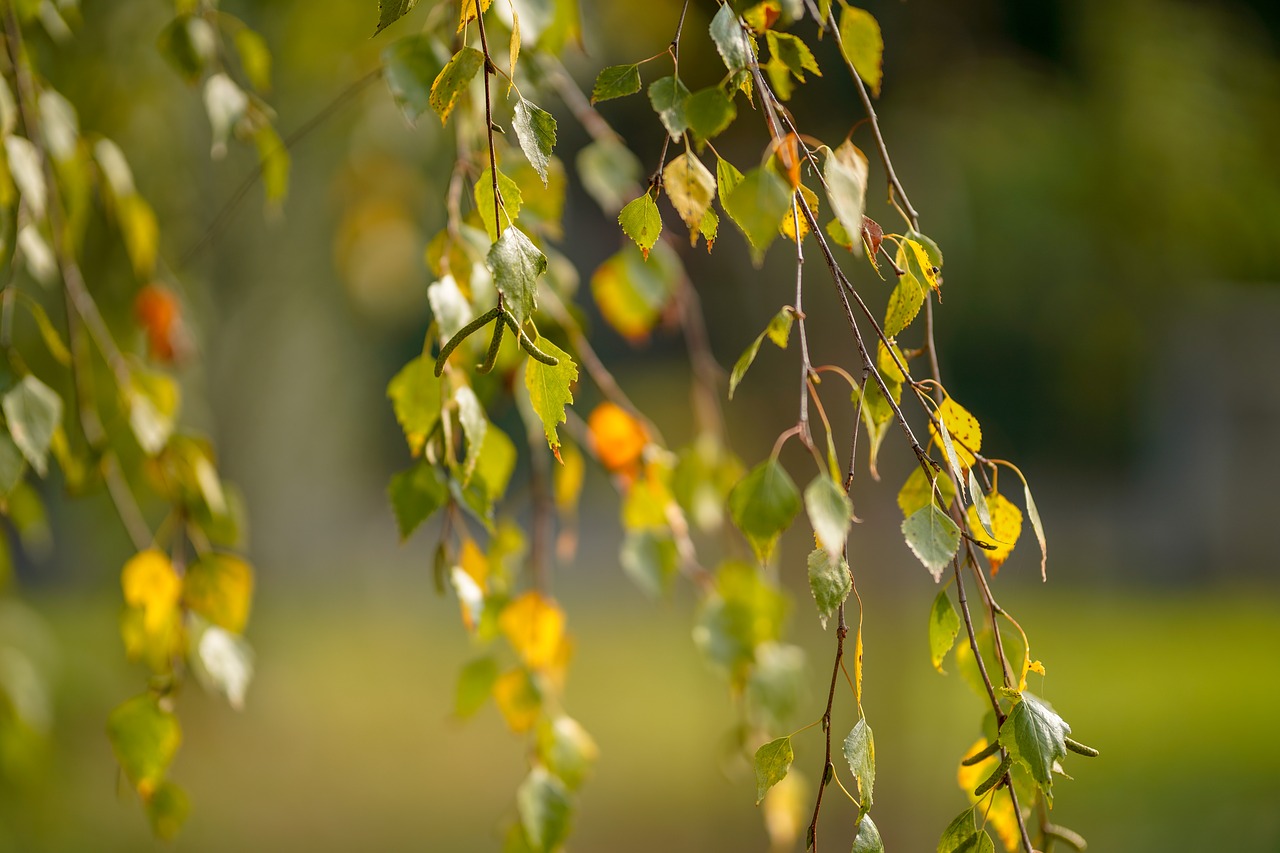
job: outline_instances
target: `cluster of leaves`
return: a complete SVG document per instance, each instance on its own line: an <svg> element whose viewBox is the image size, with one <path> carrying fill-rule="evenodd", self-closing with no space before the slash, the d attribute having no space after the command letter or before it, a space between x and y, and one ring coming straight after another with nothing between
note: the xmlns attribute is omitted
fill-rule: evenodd
<svg viewBox="0 0 1280 853"><path fill-rule="evenodd" d="M217 472L215 450L207 438L179 429L181 387L175 371L194 356L195 345L169 270L160 263L158 218L136 189L128 159L111 139L81 129L74 106L44 80L25 47L26 34L40 28L58 44L72 40L76 3L7 3L3 10L6 52L0 91L0 241L5 273L0 299L3 431L0 435L0 508L14 525L27 549L38 543L44 512L32 479L50 477L55 465L71 495L105 494L112 500L138 552L121 571L124 606L120 628L126 653L149 669L148 689L112 712L106 729L122 771L144 804L157 836L173 837L189 812L186 795L167 775L182 736L174 707L189 674L240 709L253 671L253 653L242 636L251 606L254 570L234 552L244 544L239 499ZM234 41L244 75L256 91L268 88L270 57L262 38L212 3L178 2L178 17L160 34L160 49L192 84L202 80L217 156L231 133L253 139L262 155L269 197L282 199L288 167L264 103L231 81L218 39L221 31ZM96 218L113 227L121 240L134 286L134 324L114 329L100 312L92 289L104 269L87 278L80 262L87 231ZM0 684L6 707L22 710L12 685ZM165 509L164 521L154 529L146 516L156 504ZM5 581L9 581L8 536L0 535ZM0 726L34 724L20 713L0 719ZM31 318L32 329L16 325L20 310ZM51 319L50 303L61 306L62 324Z"/></svg>

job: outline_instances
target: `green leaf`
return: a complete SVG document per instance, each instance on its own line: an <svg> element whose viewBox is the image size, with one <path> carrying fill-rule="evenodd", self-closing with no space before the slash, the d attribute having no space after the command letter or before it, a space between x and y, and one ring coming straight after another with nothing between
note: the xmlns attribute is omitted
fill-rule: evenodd
<svg viewBox="0 0 1280 853"><path fill-rule="evenodd" d="M804 501L806 510L819 544L833 560L839 560L843 552L846 538L851 524L852 506L847 495L828 474L820 474L805 488Z"/></svg>
<svg viewBox="0 0 1280 853"><path fill-rule="evenodd" d="M157 48L162 56L188 84L198 83L210 56L206 45L217 43L217 36L208 22L201 18L186 14L182 14L173 19L161 32L157 41Z"/></svg>
<svg viewBox="0 0 1280 853"><path fill-rule="evenodd" d="M662 227L661 215L653 197L646 192L623 207L618 216L618 221L626 235L634 241L646 258L659 237Z"/></svg>
<svg viewBox="0 0 1280 853"><path fill-rule="evenodd" d="M565 406L573 403L571 387L578 377L578 368L569 355L543 337L537 344L546 354L558 358L559 362L556 366L550 366L533 359L528 359L525 370L525 381L533 408L542 422L549 446L558 459L560 442L558 438L557 425L566 421Z"/></svg>
<svg viewBox="0 0 1280 853"><path fill-rule="evenodd" d="M737 387L756 358L760 346L766 336L780 348L786 349L789 339L789 334L795 315L787 308L782 308L771 320L766 328L741 355L732 369L729 384L729 399L732 400Z"/></svg>
<svg viewBox="0 0 1280 853"><path fill-rule="evenodd" d="M568 792L563 783L542 766L535 766L517 791L517 809L527 840L534 851L545 853L556 850L567 835L571 805Z"/></svg>
<svg viewBox="0 0 1280 853"><path fill-rule="evenodd" d="M153 833L157 838L168 841L176 837L190 813L190 803L185 791L174 783L165 780L154 790L146 800L146 810Z"/></svg>
<svg viewBox="0 0 1280 853"><path fill-rule="evenodd" d="M667 76L656 81L650 85L648 92L651 105L673 140L679 140L688 126L688 122L685 108L690 92L676 76Z"/></svg>
<svg viewBox="0 0 1280 853"><path fill-rule="evenodd" d="M939 411L938 424L938 432L950 472L954 476L961 487L959 491L963 499L965 492L964 488L965 482L962 478L962 467L954 445L946 418Z"/></svg>
<svg viewBox="0 0 1280 853"><path fill-rule="evenodd" d="M586 779L598 755L598 747L587 731L573 718L562 714L552 719L544 719L538 728L537 739L538 755L549 771L572 791L578 789Z"/></svg>
<svg viewBox="0 0 1280 853"><path fill-rule="evenodd" d="M818 610L820 624L825 629L830 619L852 590L852 581L846 561L842 558L833 559L820 547L809 553L807 563L810 588Z"/></svg>
<svg viewBox="0 0 1280 853"><path fill-rule="evenodd" d="M379 0L379 20L374 35L376 36L383 30L412 10L416 4L418 0Z"/></svg>
<svg viewBox="0 0 1280 853"><path fill-rule="evenodd" d="M432 83L429 98L430 105L440 117L443 126L446 123L456 104L457 98L484 64L484 54L475 48L463 46L447 63Z"/></svg>
<svg viewBox="0 0 1280 853"><path fill-rule="evenodd" d="M785 33L770 29L766 33L766 42L771 56L784 64L789 71L801 82L805 81L804 72L808 71L818 76L822 76L816 60L808 46L799 38L789 33Z"/></svg>
<svg viewBox="0 0 1280 853"><path fill-rule="evenodd" d="M33 375L27 375L15 386L6 393L0 403L14 443L39 476L45 476L47 469L47 457L54 433L61 419L62 411L62 401L58 394Z"/></svg>
<svg viewBox="0 0 1280 853"><path fill-rule="evenodd" d="M748 539L758 559L763 563L768 560L779 536L792 522L800 510L801 502L797 488L780 463L773 457L758 465L732 489L728 499L731 518Z"/></svg>
<svg viewBox="0 0 1280 853"><path fill-rule="evenodd" d="M855 254L861 254L862 240L853 238L861 234L869 172L867 157L847 139L841 146L828 153L824 164L823 177L828 199L839 223L849 238L848 242Z"/></svg>
<svg viewBox="0 0 1280 853"><path fill-rule="evenodd" d="M662 170L663 186L673 206L691 232L696 232L705 214L710 208L716 190L715 179L699 159L689 151L669 161Z"/></svg>
<svg viewBox="0 0 1280 853"><path fill-rule="evenodd" d="M612 213L620 209L633 191L633 187L640 179L643 168L638 158L624 145L612 137L596 141L582 149L576 160L577 169L584 188L605 212Z"/></svg>
<svg viewBox="0 0 1280 853"><path fill-rule="evenodd" d="M455 695L454 714L460 719L465 719L475 714L487 701L499 676L499 668L495 659L489 655L472 661L465 665L459 673Z"/></svg>
<svg viewBox="0 0 1280 853"><path fill-rule="evenodd" d="M424 460L410 469L394 476L390 482L388 493L398 525L402 541L406 540L419 525L448 502L449 496L448 486L439 470L432 464Z"/></svg>
<svg viewBox="0 0 1280 853"><path fill-rule="evenodd" d="M388 385L387 394L392 402L395 416L403 431L411 451L416 455L421 452L427 435L431 433L439 419L441 410L441 380L434 376L434 360L424 354L412 360L401 369Z"/></svg>
<svg viewBox="0 0 1280 853"><path fill-rule="evenodd" d="M135 788L151 792L162 782L181 742L181 730L176 716L160 707L157 699L149 693L128 700L116 708L108 718L107 734L120 767Z"/></svg>
<svg viewBox="0 0 1280 853"><path fill-rule="evenodd" d="M944 831L937 846L937 853L994 853L995 849L994 843L985 830L977 827L975 821L975 807L970 807L955 818Z"/></svg>
<svg viewBox="0 0 1280 853"><path fill-rule="evenodd" d="M798 646L766 641L756 648L754 665L751 670L745 693L747 716L752 723L767 731L781 729L796 712L808 684L805 651Z"/></svg>
<svg viewBox="0 0 1280 853"><path fill-rule="evenodd" d="M641 87L641 80L638 64L607 66L599 72L592 91L591 102L596 103L630 95L639 91Z"/></svg>
<svg viewBox="0 0 1280 853"><path fill-rule="evenodd" d="M998 539L993 530L991 512L988 502L976 478L973 467L968 469L968 488L974 511L984 532L993 539Z"/></svg>
<svg viewBox="0 0 1280 853"><path fill-rule="evenodd" d="M790 736L771 741L758 748L754 757L754 767L757 784L757 804L762 802L768 790L786 777L794 758L794 754Z"/></svg>
<svg viewBox="0 0 1280 853"><path fill-rule="evenodd" d="M0 432L0 500L7 498L22 480L26 467L23 455L7 432Z"/></svg>
<svg viewBox="0 0 1280 853"><path fill-rule="evenodd" d="M513 126L523 152L546 186L548 178L547 172L550 156L556 144L557 123L553 116L530 102L521 98L514 109Z"/></svg>
<svg viewBox="0 0 1280 853"><path fill-rule="evenodd" d="M462 483L464 487L469 483L479 459L489 424L483 407L473 390L469 386L461 385L455 390L454 399L458 413L458 419L463 429L467 444L467 450L463 464Z"/></svg>
<svg viewBox="0 0 1280 853"><path fill-rule="evenodd" d="M711 21L709 31L716 48L727 68L731 72L749 68L752 56L738 15L728 3L722 5Z"/></svg>
<svg viewBox="0 0 1280 853"><path fill-rule="evenodd" d="M505 493L517 460L517 453L514 443L504 432L492 423L487 424L470 487L479 489L490 504L496 503Z"/></svg>
<svg viewBox="0 0 1280 853"><path fill-rule="evenodd" d="M942 665L943 660L954 644L961 625L960 619L945 589L941 589L935 599L930 612L928 630L929 643L932 663L937 671L945 674Z"/></svg>
<svg viewBox="0 0 1280 853"><path fill-rule="evenodd" d="M875 18L866 10L846 5L841 14L839 29L842 53L869 87L873 96L879 96L883 73L883 39L879 25Z"/></svg>
<svg viewBox="0 0 1280 853"><path fill-rule="evenodd" d="M384 67L384 77L394 101L407 121L414 123L432 107L431 96L432 85L444 68L439 54L442 50L434 39L424 33L401 38L390 44L381 54Z"/></svg>
<svg viewBox="0 0 1280 853"><path fill-rule="evenodd" d="M860 818L856 836L853 843L851 853L884 853L884 845L878 829L870 816L864 813Z"/></svg>
<svg viewBox="0 0 1280 853"><path fill-rule="evenodd" d="M253 140L258 156L265 196L268 206L276 209L286 198L288 191L291 158L283 141L271 124L264 123L253 133Z"/></svg>
<svg viewBox="0 0 1280 853"><path fill-rule="evenodd" d="M731 98L717 85L694 92L686 101L685 110L690 129L699 137L706 139L714 138L726 129L736 117L736 108Z"/></svg>
<svg viewBox="0 0 1280 853"><path fill-rule="evenodd" d="M908 546L934 577L935 581L939 581L942 573L959 548L961 536L959 528L947 513L931 503L903 520L902 530Z"/></svg>
<svg viewBox="0 0 1280 853"><path fill-rule="evenodd" d="M478 212L490 241L497 240L498 222L502 223L504 234L506 229L518 216L524 203L523 196L517 183L500 170L498 174L499 218L495 219L495 203L491 170L486 167L474 186L473 193Z"/></svg>
<svg viewBox="0 0 1280 853"><path fill-rule="evenodd" d="M504 299L504 309L511 315L517 326L522 328L537 308L537 278L547 270L547 258L518 227L509 226L488 251L486 264L493 276L495 286Z"/></svg>
<svg viewBox="0 0 1280 853"><path fill-rule="evenodd" d="M696 645L711 661L727 670L734 685L740 687L744 684L761 645L779 639L788 601L783 594L766 580L762 571L757 566L737 561L727 561L717 570L715 592L705 597L699 609L694 635Z"/></svg>
<svg viewBox="0 0 1280 853"><path fill-rule="evenodd" d="M143 451L149 455L155 455L163 449L173 431L180 403L180 389L172 377L158 372L135 370L132 376L132 383L127 396L131 429Z"/></svg>
<svg viewBox="0 0 1280 853"><path fill-rule="evenodd" d="M668 592L678 569L679 555L674 541L670 536L649 530L628 530L619 553L619 562L624 571L641 590L651 598L658 599Z"/></svg>
<svg viewBox="0 0 1280 853"><path fill-rule="evenodd" d="M941 473L937 474L936 479L931 480L920 466L916 465L897 496L897 502L905 518L911 515L919 509L928 505L933 499L935 482L940 495L937 502L940 506L949 507L955 498L955 487L950 477Z"/></svg>
<svg viewBox="0 0 1280 853"><path fill-rule="evenodd" d="M910 325L917 315L924 302L926 291L917 278L911 272L905 272L898 280L897 284L891 294L885 316L884 331L887 337L893 338Z"/></svg>
<svg viewBox="0 0 1280 853"><path fill-rule="evenodd" d="M733 164L723 158L717 157L717 190L723 207L725 201L742 181L744 176Z"/></svg>
<svg viewBox="0 0 1280 853"><path fill-rule="evenodd" d="M272 57L265 39L257 32L247 27L237 30L234 36L234 43L240 59L240 63L246 77L254 88L261 92L265 92L271 89L271 73Z"/></svg>
<svg viewBox="0 0 1280 853"><path fill-rule="evenodd" d="M858 721L844 741L843 752L852 772L857 779L863 813L874 803L873 793L875 778L875 752L873 732L864 718Z"/></svg>
<svg viewBox="0 0 1280 853"><path fill-rule="evenodd" d="M1049 707L1031 694L1023 692L1021 701L1015 705L1000 728L999 739L1012 758L1026 766L1034 779L1041 787L1047 799L1052 802L1052 772L1055 763L1066 756L1065 738L1071 731L1071 727Z"/></svg>
<svg viewBox="0 0 1280 853"><path fill-rule="evenodd" d="M791 194L785 181L769 168L758 168L749 171L727 196L722 196L722 203L726 211L748 240L752 248L753 260L759 265L768 247L778 235L780 222L790 208Z"/></svg>
<svg viewBox="0 0 1280 853"><path fill-rule="evenodd" d="M1046 580L1047 545L1044 531L1039 513L1028 485L1024 479L1024 497L1028 515L1041 550L1041 566L1042 580Z"/></svg>

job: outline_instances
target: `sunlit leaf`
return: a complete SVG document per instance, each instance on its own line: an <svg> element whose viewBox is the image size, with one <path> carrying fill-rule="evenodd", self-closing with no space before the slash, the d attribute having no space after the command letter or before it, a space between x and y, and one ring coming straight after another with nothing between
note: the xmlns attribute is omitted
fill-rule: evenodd
<svg viewBox="0 0 1280 853"><path fill-rule="evenodd" d="M522 97L515 107L512 125L522 149L531 164L546 185L549 159L556 143L557 123L553 116Z"/></svg>
<svg viewBox="0 0 1280 853"><path fill-rule="evenodd" d="M961 537L959 528L947 513L932 503L918 510L904 520L902 530L907 543L911 550L930 572L936 581L940 580L942 573L958 550Z"/></svg>
<svg viewBox="0 0 1280 853"><path fill-rule="evenodd" d="M675 75L661 78L650 85L648 92L651 105L672 138L677 141L688 128L688 121L685 108L690 92Z"/></svg>
<svg viewBox="0 0 1280 853"><path fill-rule="evenodd" d="M489 425L484 409L478 398L470 387L462 385L455 390L454 401L457 407L458 419L467 442L467 449L462 471L462 481L464 486L469 482L479 459L485 435Z"/></svg>
<svg viewBox="0 0 1280 853"><path fill-rule="evenodd" d="M779 224L791 206L791 192L784 180L769 168L756 168L747 173L728 195L721 197L721 202L730 217L746 237L752 248L753 259L758 263L763 259L764 253L778 234Z"/></svg>
<svg viewBox="0 0 1280 853"><path fill-rule="evenodd" d="M980 543L995 547L983 551L991 565L993 574L998 571L1013 549L1021 533L1023 520L1022 512L1005 497L994 491L982 498L980 490L974 489L974 504L968 508L967 518L973 537ZM984 501L989 513L989 523L985 526L981 524L977 508L979 499Z"/></svg>
<svg viewBox="0 0 1280 853"><path fill-rule="evenodd" d="M522 327L533 314L537 307L537 278L547 271L547 258L518 227L510 226L504 230L487 255L486 264L493 276L494 284L504 299L504 308L511 316L518 327Z"/></svg>
<svg viewBox="0 0 1280 853"><path fill-rule="evenodd" d="M539 853L550 853L558 848L568 833L571 804L568 792L561 781L542 766L535 766L518 789L516 797L520 820L531 848Z"/></svg>
<svg viewBox="0 0 1280 853"><path fill-rule="evenodd" d="M623 207L618 216L618 221L626 235L633 240L640 249L646 259L661 233L662 223L660 212L652 196L646 192Z"/></svg>
<svg viewBox="0 0 1280 853"><path fill-rule="evenodd" d="M404 366L388 385L387 393L393 404L395 416L403 431L410 449L415 456L421 452L427 435L433 430L439 419L441 409L440 386L442 381L434 376L434 360L426 355L421 355Z"/></svg>
<svg viewBox="0 0 1280 853"><path fill-rule="evenodd" d="M884 321L884 331L887 337L895 337L910 325L918 314L926 296L926 290L916 277L909 272L905 272L898 279L897 285L891 293Z"/></svg>
<svg viewBox="0 0 1280 853"><path fill-rule="evenodd" d="M843 558L832 558L824 549L818 548L810 553L807 560L808 575L811 592L816 604L821 626L825 629L830 619L852 591L852 581L847 564Z"/></svg>
<svg viewBox="0 0 1280 853"><path fill-rule="evenodd" d="M841 14L839 28L842 52L869 88L873 96L879 95L883 73L883 39L878 22L870 12L856 7L845 6Z"/></svg>
<svg viewBox="0 0 1280 853"><path fill-rule="evenodd" d="M730 514L734 522L747 538L759 560L766 563L778 538L791 524L801 507L800 495L794 483L778 461L771 458L756 466L748 475L735 486L729 497Z"/></svg>
<svg viewBox="0 0 1280 853"><path fill-rule="evenodd" d="M850 853L884 853L884 847L882 839L877 827L869 815L862 814L858 823L857 832Z"/></svg>
<svg viewBox="0 0 1280 853"><path fill-rule="evenodd" d="M224 695L233 709L242 711L248 687L254 675L254 657L250 645L240 636L217 626L210 626L200 632L193 661L193 668L201 682L207 689Z"/></svg>
<svg viewBox="0 0 1280 853"><path fill-rule="evenodd" d="M871 729L864 718L859 720L844 741L843 752L852 772L856 777L861 798L861 805L864 812L872 806L876 771L874 737Z"/></svg>
<svg viewBox="0 0 1280 853"><path fill-rule="evenodd" d="M499 676L493 686L493 695L497 706L508 726L513 732L520 733L528 731L533 728L541 711L542 698L540 693L527 670L522 667L515 667Z"/></svg>
<svg viewBox="0 0 1280 853"><path fill-rule="evenodd" d="M792 34L769 30L766 34L766 43L771 55L781 61L797 80L804 83L806 71L822 77L816 60L808 46L799 38Z"/></svg>
<svg viewBox="0 0 1280 853"><path fill-rule="evenodd" d="M271 73L272 57L265 39L257 32L246 26L235 32L233 39L244 72L251 85L260 92L268 92L271 87Z"/></svg>
<svg viewBox="0 0 1280 853"><path fill-rule="evenodd" d="M539 340L538 345L547 355L558 359L558 365L550 366L531 358L526 361L525 382L533 407L543 425L548 443L553 453L558 454L560 444L557 430L558 424L566 422L565 407L573 403L572 388L578 377L578 368L568 354L544 338Z"/></svg>
<svg viewBox="0 0 1280 853"><path fill-rule="evenodd" d="M416 4L418 0L379 0L379 19L374 35L376 35L409 12Z"/></svg>
<svg viewBox="0 0 1280 853"><path fill-rule="evenodd" d="M738 15L729 3L721 5L711 22L709 30L713 41L719 54L730 72L748 68L753 57L753 50L748 44L747 37L740 24Z"/></svg>
<svg viewBox="0 0 1280 853"><path fill-rule="evenodd" d="M457 718L464 719L473 715L480 709L492 694L499 675L498 664L492 656L486 656L472 661L465 665L459 674L455 695L454 713Z"/></svg>
<svg viewBox="0 0 1280 853"><path fill-rule="evenodd" d="M630 64L605 67L599 73L594 84L591 97L592 104L626 96L639 91L641 87L641 79L638 65Z"/></svg>
<svg viewBox="0 0 1280 853"><path fill-rule="evenodd" d="M694 635L695 642L702 653L711 661L727 670L734 684L742 686L758 649L762 644L779 639L788 601L777 588L768 582L756 566L736 561L727 561L717 570L714 592L705 598L699 609Z"/></svg>
<svg viewBox="0 0 1280 853"><path fill-rule="evenodd" d="M640 179L644 167L626 145L612 138L604 138L593 142L579 152L576 162L578 171L583 187L602 209L611 214L619 210L634 191L633 187Z"/></svg>
<svg viewBox="0 0 1280 853"><path fill-rule="evenodd" d="M157 699L148 693L127 701L115 709L108 718L107 733L117 760L129 781L146 800L152 795L163 780L181 742L181 730L176 716L161 707Z"/></svg>
<svg viewBox="0 0 1280 853"><path fill-rule="evenodd" d="M184 824L190 812L190 803L185 791L179 786L166 780L152 790L146 800L146 809L153 834L159 839L168 841L175 838Z"/></svg>
<svg viewBox="0 0 1280 853"><path fill-rule="evenodd" d="M483 435L472 479L472 487L480 489L491 504L499 501L505 493L517 460L517 451L513 442L504 432L492 423L488 423Z"/></svg>
<svg viewBox="0 0 1280 853"><path fill-rule="evenodd" d="M994 843L984 829L980 829L975 823L975 809L971 807L956 817L943 832L937 847L938 853L995 853Z"/></svg>
<svg viewBox="0 0 1280 853"><path fill-rule="evenodd" d="M937 502L940 506L949 507L955 498L955 487L949 476L943 473L938 473L933 480L925 474L924 469L914 464L910 475L897 495L897 502L905 518L934 500L935 484L938 493Z"/></svg>
<svg viewBox="0 0 1280 853"><path fill-rule="evenodd" d="M557 603L535 591L529 591L509 603L503 610L499 620L500 627L515 651L528 667L535 669L546 668L554 662L565 634L565 616Z"/></svg>
<svg viewBox="0 0 1280 853"><path fill-rule="evenodd" d="M492 0L462 0L461 11L457 28L457 32L462 32L465 27L472 21L476 20L478 15L488 11L492 3Z"/></svg>
<svg viewBox="0 0 1280 853"><path fill-rule="evenodd" d="M998 753L973 765L959 765L956 781L972 803L982 803L982 814L986 827L995 831L1005 849L1011 853L1022 849L1018 818L1007 790L1000 789L981 798L974 795L973 790L996 769L1000 760ZM1010 770L1021 799L1025 794L1027 803L1034 798L1033 784L1028 774L1016 763ZM971 843L971 848L958 848L965 853L994 853L994 845L986 847L980 837ZM974 743L965 753L965 759L975 755L987 746L988 741L984 738ZM959 829L964 830L958 816L952 825L960 824Z"/></svg>
<svg viewBox="0 0 1280 853"><path fill-rule="evenodd" d="M62 412L62 399L56 392L30 373L4 394L0 402L9 432L15 444L39 476L43 477L47 470L47 458L54 432L61 420Z"/></svg>
<svg viewBox="0 0 1280 853"><path fill-rule="evenodd" d="M718 86L712 86L693 93L686 102L685 110L690 129L702 139L712 139L721 133L732 123L736 116L736 108L731 97Z"/></svg>
<svg viewBox="0 0 1280 853"><path fill-rule="evenodd" d="M794 758L794 753L790 737L782 737L761 746L755 753L754 766L757 785L757 804L763 800L769 789L786 777Z"/></svg>
<svg viewBox="0 0 1280 853"><path fill-rule="evenodd" d="M143 611L143 628L150 634L158 633L174 613L183 594L183 579L178 575L168 557L158 550L149 549L138 553L127 562L122 571L121 580L125 603Z"/></svg>
<svg viewBox="0 0 1280 853"><path fill-rule="evenodd" d="M961 625L959 616L951 602L946 590L942 589L935 598L930 612L928 630L931 659L936 670L941 673L945 673L942 667L943 660L954 644Z"/></svg>
<svg viewBox="0 0 1280 853"><path fill-rule="evenodd" d="M691 231L697 230L715 195L715 178L699 159L690 152L685 152L667 163L663 170L663 186L673 206Z"/></svg>
<svg viewBox="0 0 1280 853"><path fill-rule="evenodd" d="M219 553L212 553L202 557L188 567L184 580L182 597L185 606L198 613L212 623L234 633L242 632L247 622L252 600L254 585L253 571L249 564L234 555Z"/></svg>
<svg viewBox="0 0 1280 853"><path fill-rule="evenodd" d="M578 789L586 779L597 758L599 750L593 738L577 721L566 715L562 714L552 719L544 720L537 732L537 744L538 756L550 772L572 790Z"/></svg>
<svg viewBox="0 0 1280 853"><path fill-rule="evenodd" d="M178 384L166 374L138 369L133 371L127 395L130 425L133 433L143 451L149 455L155 455L165 447L174 428L180 403L180 390Z"/></svg>
<svg viewBox="0 0 1280 853"><path fill-rule="evenodd" d="M478 214L491 241L498 239L497 234L500 225L504 231L519 216L523 203L523 196L517 183L499 169L498 176L498 205L496 209L493 188L492 172L487 166L474 185L473 194Z"/></svg>
<svg viewBox="0 0 1280 853"><path fill-rule="evenodd" d="M936 420L945 423L947 432L950 436L957 459L962 469L967 469L972 466L975 460L974 454L981 450L982 440L982 432L978 420L967 410L948 395L938 407L935 413ZM941 437L931 421L929 425L931 435L935 441L941 441Z"/></svg>
<svg viewBox="0 0 1280 853"><path fill-rule="evenodd" d="M862 241L853 238L861 232L869 170L867 158L852 142L846 141L828 154L824 164L824 182L830 205L845 233L850 236L849 245L856 255L861 253Z"/></svg>
<svg viewBox="0 0 1280 853"><path fill-rule="evenodd" d="M677 254L663 243L657 243L646 260L636 247L628 245L605 261L593 274L590 283L593 296L604 318L619 334L633 342L641 342L647 339L674 295L682 272Z"/></svg>
<svg viewBox="0 0 1280 853"><path fill-rule="evenodd" d="M1041 568L1042 580L1046 578L1047 548L1046 540L1040 516L1029 487L1024 480L1024 497L1029 517L1041 551Z"/></svg>
<svg viewBox="0 0 1280 853"><path fill-rule="evenodd" d="M647 430L634 416L615 404L607 401L594 408L587 421L589 440L600 463L611 472L635 471L638 466L643 451L649 441Z"/></svg>
<svg viewBox="0 0 1280 853"><path fill-rule="evenodd" d="M834 561L840 559L851 524L852 506L846 493L828 474L820 474L805 488L804 501L806 510L819 544Z"/></svg>
<svg viewBox="0 0 1280 853"><path fill-rule="evenodd" d="M1000 730L1000 741L1013 759L1025 765L1044 792L1047 799L1052 802L1052 774L1055 763L1066 757L1065 737L1071 733L1071 727L1042 701L1028 693L1022 693L1022 700L1014 705Z"/></svg>
<svg viewBox="0 0 1280 853"><path fill-rule="evenodd" d="M464 46L448 61L430 87L429 103L441 119L442 125L446 123L456 104L458 98L484 63L484 56L482 52L472 47Z"/></svg>

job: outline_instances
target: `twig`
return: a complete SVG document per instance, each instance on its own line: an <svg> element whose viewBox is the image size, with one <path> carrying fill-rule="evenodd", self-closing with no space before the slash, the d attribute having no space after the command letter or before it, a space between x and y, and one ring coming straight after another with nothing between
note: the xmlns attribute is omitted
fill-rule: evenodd
<svg viewBox="0 0 1280 853"><path fill-rule="evenodd" d="M845 606L842 602L837 609L836 648L826 705L822 718L822 726L825 736L825 746L824 759L812 817L807 834L807 847L818 853L818 839L817 830L820 811L829 773L834 774L834 766L831 759L832 748L831 739L831 720L836 686L841 669L844 650L844 642L848 632L845 616Z"/></svg>

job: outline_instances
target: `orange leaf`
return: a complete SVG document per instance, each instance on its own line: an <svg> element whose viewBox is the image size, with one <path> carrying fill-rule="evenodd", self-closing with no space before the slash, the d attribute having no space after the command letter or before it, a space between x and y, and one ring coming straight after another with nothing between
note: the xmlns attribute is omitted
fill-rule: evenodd
<svg viewBox="0 0 1280 853"><path fill-rule="evenodd" d="M605 402L595 408L588 418L588 431L596 456L604 467L611 472L634 475L638 468L643 451L649 440L648 433L639 421L620 407L610 402Z"/></svg>

